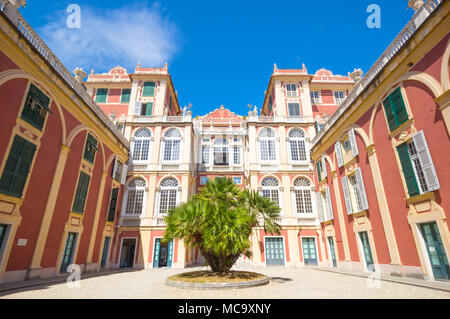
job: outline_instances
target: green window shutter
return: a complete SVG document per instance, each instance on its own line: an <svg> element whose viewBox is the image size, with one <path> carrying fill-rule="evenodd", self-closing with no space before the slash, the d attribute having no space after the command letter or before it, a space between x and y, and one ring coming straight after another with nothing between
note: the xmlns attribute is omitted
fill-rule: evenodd
<svg viewBox="0 0 450 319"><path fill-rule="evenodd" d="M118 188L114 188L111 193L111 197L108 215L107 221L113 222L115 218L115 215L117 203L118 193L119 189Z"/></svg>
<svg viewBox="0 0 450 319"><path fill-rule="evenodd" d="M84 213L85 203L87 195L90 180L90 176L84 172L80 172L80 174L78 184L76 191L75 198L72 210L75 212L80 213Z"/></svg>
<svg viewBox="0 0 450 319"><path fill-rule="evenodd" d="M392 108L396 117L397 125L398 126L408 120L408 116L401 92L401 90L399 86L390 96Z"/></svg>
<svg viewBox="0 0 450 319"><path fill-rule="evenodd" d="M84 154L84 159L85 159L91 163L93 163L95 159L95 152L98 151L97 144L97 140L89 134L88 133L87 137Z"/></svg>
<svg viewBox="0 0 450 319"><path fill-rule="evenodd" d="M130 99L131 91L131 89L122 89L121 99L121 103L129 103Z"/></svg>
<svg viewBox="0 0 450 319"><path fill-rule="evenodd" d="M316 133L317 134L319 132L318 123L316 120L314 123L314 125Z"/></svg>
<svg viewBox="0 0 450 319"><path fill-rule="evenodd" d="M21 117L26 121L34 126L40 130L42 129L46 116L46 112L51 113L49 109L49 105L50 99L35 86L32 84L30 84L28 95L23 109Z"/></svg>
<svg viewBox="0 0 450 319"><path fill-rule="evenodd" d="M146 104L145 109L145 115L150 116L152 115L153 111L153 102L150 102Z"/></svg>
<svg viewBox="0 0 450 319"><path fill-rule="evenodd" d="M416 196L420 194L414 171L410 157L407 143L403 143L403 144L397 147L397 150L401 164L403 173L408 190L409 196Z"/></svg>
<svg viewBox="0 0 450 319"><path fill-rule="evenodd" d="M100 88L96 91L95 103L96 102L101 103L105 103L107 101L107 97L108 89Z"/></svg>
<svg viewBox="0 0 450 319"><path fill-rule="evenodd" d="M317 162L316 164L316 168L318 176L318 180L320 181L322 180L321 173L321 162Z"/></svg>
<svg viewBox="0 0 450 319"><path fill-rule="evenodd" d="M387 120L389 126L389 130L392 131L396 129L397 127L396 121L394 115L394 114L391 108L391 101L390 96L384 100L383 103L384 108Z"/></svg>
<svg viewBox="0 0 450 319"><path fill-rule="evenodd" d="M144 85L143 92L143 96L154 96L155 94L155 86L156 86L155 82L145 82Z"/></svg>
<svg viewBox="0 0 450 319"><path fill-rule="evenodd" d="M0 189L2 192L15 197L21 197L29 172L36 148L34 144L16 135L13 142L0 182Z"/></svg>

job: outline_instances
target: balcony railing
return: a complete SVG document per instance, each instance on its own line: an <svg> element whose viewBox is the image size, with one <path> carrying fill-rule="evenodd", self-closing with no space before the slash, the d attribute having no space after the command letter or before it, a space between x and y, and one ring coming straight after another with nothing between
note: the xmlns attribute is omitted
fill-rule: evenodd
<svg viewBox="0 0 450 319"><path fill-rule="evenodd" d="M312 140L312 147L325 135L328 130L357 99L360 95L372 82L404 45L415 33L422 24L443 1L444 0L428 0L421 8L417 10L411 19L369 70L363 78L353 89L336 111L325 124L323 128Z"/></svg>
<svg viewBox="0 0 450 319"><path fill-rule="evenodd" d="M249 116L248 118L248 122L269 123L277 123L281 122L281 123L285 122L290 123L309 123L314 122L314 118L312 117L289 116Z"/></svg>

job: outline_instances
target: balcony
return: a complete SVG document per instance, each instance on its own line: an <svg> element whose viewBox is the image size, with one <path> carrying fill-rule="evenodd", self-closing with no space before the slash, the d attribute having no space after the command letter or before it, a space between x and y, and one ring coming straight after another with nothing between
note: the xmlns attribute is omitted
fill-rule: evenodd
<svg viewBox="0 0 450 319"><path fill-rule="evenodd" d="M275 221L278 224L282 226L320 226L319 221L316 215L312 214L306 216L298 217L298 215L294 217L284 217L276 218ZM259 222L259 226L263 226L264 221L261 217L258 221Z"/></svg>

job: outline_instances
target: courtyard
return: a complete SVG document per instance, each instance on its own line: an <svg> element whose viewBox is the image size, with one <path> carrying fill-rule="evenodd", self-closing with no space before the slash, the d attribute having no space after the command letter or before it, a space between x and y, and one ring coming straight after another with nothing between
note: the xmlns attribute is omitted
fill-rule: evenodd
<svg viewBox="0 0 450 319"><path fill-rule="evenodd" d="M264 286L242 289L214 290L192 290L170 287L165 284L166 277L187 271L197 270L203 268L177 269L159 269L127 271L89 277L84 279L82 274L79 288L71 288L64 282L41 284L25 288L5 290L5 286L0 286L0 299L39 299L43 298L54 299L154 299L294 299L326 298L339 299L359 298L364 299L406 299L415 298L426 299L431 298L450 299L450 284L442 283L440 289L419 286L404 282L395 282L382 280L376 281L357 276L321 270L316 268L286 268L282 267L256 268L245 266L235 266L234 270L247 270L265 274L271 278L270 283Z"/></svg>

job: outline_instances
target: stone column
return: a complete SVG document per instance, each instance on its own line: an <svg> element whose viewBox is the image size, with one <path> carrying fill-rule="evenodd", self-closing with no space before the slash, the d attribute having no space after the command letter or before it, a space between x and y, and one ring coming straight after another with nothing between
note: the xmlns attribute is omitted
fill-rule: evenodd
<svg viewBox="0 0 450 319"><path fill-rule="evenodd" d="M395 234L394 232L386 197L376 154L374 144L367 146L366 151L368 156L373 179L381 217L385 234L390 257L391 261L391 265L401 265L401 262L397 244Z"/></svg>
<svg viewBox="0 0 450 319"><path fill-rule="evenodd" d="M339 185L340 181L337 177L337 171L331 172L333 180L333 184L337 207L337 214L338 216L341 235L344 251L344 260L347 262L351 262L349 247L347 234L346 229L345 213L342 208L343 207L340 194ZM336 250L337 248L337 242L336 244Z"/></svg>
<svg viewBox="0 0 450 319"><path fill-rule="evenodd" d="M41 274L41 262L47 238L55 207L60 188L65 166L70 149L70 148L63 144L61 148L52 183L48 197L38 236L34 250L30 267L27 272L26 277L27 279L40 278Z"/></svg>
<svg viewBox="0 0 450 319"><path fill-rule="evenodd" d="M102 206L105 186L106 180L108 175L106 171L103 171L98 196L93 225L90 237L89 246L86 264L86 272L92 271L96 268L92 261L93 253L97 234L98 224Z"/></svg>

